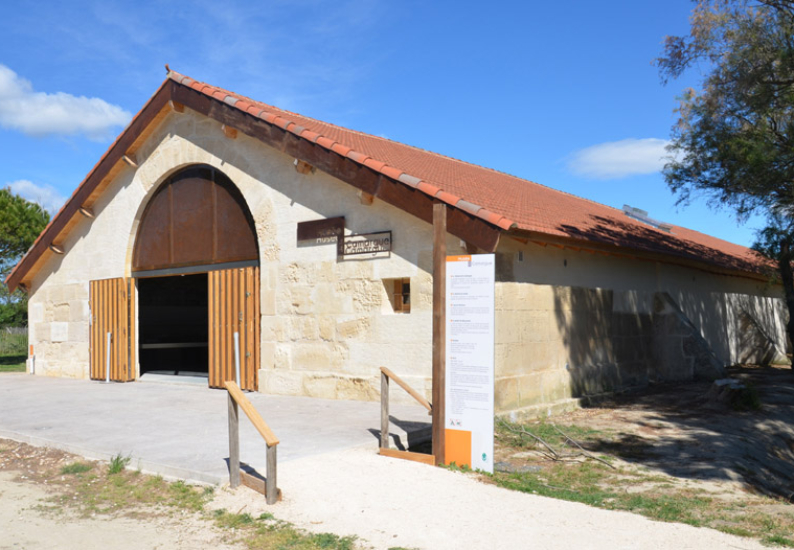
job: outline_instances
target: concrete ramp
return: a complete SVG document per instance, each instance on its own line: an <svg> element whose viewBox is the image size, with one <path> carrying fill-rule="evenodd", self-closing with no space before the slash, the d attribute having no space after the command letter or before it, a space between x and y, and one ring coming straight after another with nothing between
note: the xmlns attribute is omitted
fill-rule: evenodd
<svg viewBox="0 0 794 550"><path fill-rule="evenodd" d="M0 377L0 437L57 448L91 458L106 460L118 454L132 457L131 467L169 477L216 484L228 482L228 425L226 392L193 385L98 382L3 373ZM377 453L380 434L380 402L326 400L304 397L273 396L250 392L246 395L281 440L278 450L279 463L349 448L371 446L372 452ZM393 448L407 447L430 437L430 418L424 408L392 404L390 408L392 419L390 434ZM241 460L264 474L266 446L261 437L243 415L240 426Z"/></svg>

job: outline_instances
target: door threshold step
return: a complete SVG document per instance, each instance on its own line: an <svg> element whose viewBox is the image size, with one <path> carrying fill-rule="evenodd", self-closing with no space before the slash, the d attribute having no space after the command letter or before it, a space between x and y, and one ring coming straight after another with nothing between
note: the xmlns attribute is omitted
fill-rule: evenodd
<svg viewBox="0 0 794 550"><path fill-rule="evenodd" d="M182 374L176 375L172 374L154 373L150 372L144 374L139 377L138 381L148 383L174 384L197 385L208 386L208 379L207 375L194 375Z"/></svg>

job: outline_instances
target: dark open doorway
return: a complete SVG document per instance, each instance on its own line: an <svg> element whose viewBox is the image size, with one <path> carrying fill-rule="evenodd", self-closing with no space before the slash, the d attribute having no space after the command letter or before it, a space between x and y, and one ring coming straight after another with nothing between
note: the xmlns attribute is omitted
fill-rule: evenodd
<svg viewBox="0 0 794 550"><path fill-rule="evenodd" d="M208 370L208 275L205 273L138 279L139 313L139 342L140 374L176 375L207 378Z"/></svg>

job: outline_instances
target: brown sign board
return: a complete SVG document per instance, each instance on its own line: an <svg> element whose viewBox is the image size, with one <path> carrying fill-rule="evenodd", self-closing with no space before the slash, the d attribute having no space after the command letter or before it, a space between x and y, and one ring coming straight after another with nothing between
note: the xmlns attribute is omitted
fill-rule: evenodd
<svg viewBox="0 0 794 550"><path fill-rule="evenodd" d="M309 243L318 244L335 243L339 242L344 233L345 221L345 217L336 217L297 223L297 241L300 243Z"/></svg>

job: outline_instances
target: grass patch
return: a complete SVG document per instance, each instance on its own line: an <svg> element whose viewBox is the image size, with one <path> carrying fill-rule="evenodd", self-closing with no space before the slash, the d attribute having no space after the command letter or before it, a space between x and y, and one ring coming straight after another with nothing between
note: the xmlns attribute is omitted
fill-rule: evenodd
<svg viewBox="0 0 794 550"><path fill-rule="evenodd" d="M787 547L794 548L794 539L788 538L784 536L778 534L765 537L762 540L765 544L782 546Z"/></svg>
<svg viewBox="0 0 794 550"><path fill-rule="evenodd" d="M232 513L221 509L214 511L213 516L216 526L222 529L235 531L238 535L238 539L242 542L251 550L279 550L283 549L298 550L352 550L356 548L355 537L342 537L329 533L307 533L286 522L275 519L272 514L264 513L256 518L247 513Z"/></svg>
<svg viewBox="0 0 794 550"><path fill-rule="evenodd" d="M26 372L26 361L27 357L24 353L20 354L0 355L0 373Z"/></svg>
<svg viewBox="0 0 794 550"><path fill-rule="evenodd" d="M131 456L124 457L119 453L112 458L109 464L108 471L108 475L114 475L118 474L124 470L131 460Z"/></svg>
<svg viewBox="0 0 794 550"><path fill-rule="evenodd" d="M537 471L497 472L487 478L498 485L509 489L586 504L607 509L633 512L658 521L674 522L713 528L730 534L757 538L766 544L794 547L791 535L794 530L794 508L770 498L749 494L729 499L718 498L702 489L684 484L671 483L671 479L637 467L622 466L615 456L599 454L615 446L615 455L626 457L626 450L616 448L627 442L639 451L648 442L635 440L629 433L612 434L571 426L554 426L545 422L524 425L514 424L500 420L496 425L496 438L500 454L511 457L521 466L524 462L541 467ZM595 456L605 460L615 468L582 456L574 460L549 460L553 453L531 436L520 434L523 429L542 439L561 455L576 453L577 446L566 441L568 436Z"/></svg>
<svg viewBox="0 0 794 550"><path fill-rule="evenodd" d="M82 462L73 462L61 468L60 473L63 475L76 475L84 473L89 471L93 468L90 464Z"/></svg>

